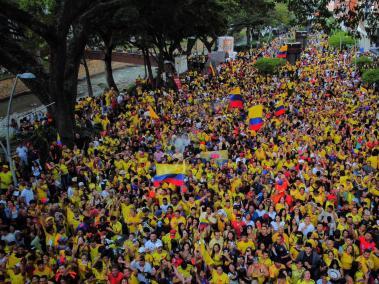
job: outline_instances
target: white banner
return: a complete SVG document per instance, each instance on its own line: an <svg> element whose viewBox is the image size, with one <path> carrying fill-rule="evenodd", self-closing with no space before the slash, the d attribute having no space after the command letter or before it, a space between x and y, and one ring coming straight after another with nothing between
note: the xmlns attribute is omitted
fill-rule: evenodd
<svg viewBox="0 0 379 284"><path fill-rule="evenodd" d="M181 74L187 71L188 69L187 61L187 57L184 55L179 56L175 57L175 69L178 74Z"/></svg>

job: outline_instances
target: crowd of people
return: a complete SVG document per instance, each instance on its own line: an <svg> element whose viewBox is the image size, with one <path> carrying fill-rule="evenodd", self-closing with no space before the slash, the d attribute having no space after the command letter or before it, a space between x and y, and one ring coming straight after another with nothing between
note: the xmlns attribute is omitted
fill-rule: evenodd
<svg viewBox="0 0 379 284"><path fill-rule="evenodd" d="M181 91L137 87L136 92L119 94L110 89L102 97L80 99L76 106L76 125L94 125L101 131L88 142L78 138L73 149L54 141L42 154L24 143L16 149L18 169L24 168L17 187L12 186L12 175L5 163L0 174L0 283L126 283L130 284L169 283L226 284L247 283L375 283L379 266L378 225L379 184L378 179L378 94L371 88L362 85L359 72L355 70L352 51L329 49L325 35L315 34L295 66L287 64L275 75L261 76L254 66L256 59L265 55L267 49L254 50L252 54L240 53L236 59L221 65L218 74L212 75L188 71L183 78ZM153 180L157 163L162 164L185 164L185 185L177 186L168 181L155 186ZM264 106L264 125L259 131L251 131L246 121L248 108L258 103ZM238 85L244 100L244 109L230 109L228 92ZM228 157L223 161L201 158L204 151L227 151ZM277 101L283 101L286 114L274 116ZM281 42L275 39L270 50Z"/></svg>

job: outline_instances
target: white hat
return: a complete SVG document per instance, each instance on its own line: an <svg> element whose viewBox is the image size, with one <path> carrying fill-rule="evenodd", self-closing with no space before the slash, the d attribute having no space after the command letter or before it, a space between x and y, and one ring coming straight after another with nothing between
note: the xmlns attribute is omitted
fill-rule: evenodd
<svg viewBox="0 0 379 284"><path fill-rule="evenodd" d="M145 248L144 247L140 247L138 250L138 253L145 253Z"/></svg>
<svg viewBox="0 0 379 284"><path fill-rule="evenodd" d="M83 187L84 185L84 183L83 182L79 182L78 185L79 187Z"/></svg>

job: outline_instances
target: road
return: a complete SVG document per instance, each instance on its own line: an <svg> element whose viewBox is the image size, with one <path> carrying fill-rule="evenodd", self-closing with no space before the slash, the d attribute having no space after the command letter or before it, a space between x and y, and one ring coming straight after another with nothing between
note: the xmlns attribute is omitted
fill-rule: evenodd
<svg viewBox="0 0 379 284"><path fill-rule="evenodd" d="M115 82L119 87L121 89L126 87L130 84L135 82L135 79L139 76L144 77L144 66L128 66L123 68L115 70L113 73ZM20 114L32 111L37 108L41 107L41 103L37 97L33 94L27 94L25 95L18 96L13 99L12 109L12 113L16 113ZM92 77L91 80L93 88L94 95L96 96L100 95L103 91L106 84L105 74L101 74ZM80 80L78 86L78 97L82 97L87 95L87 87L86 80ZM8 101L7 100L0 102L0 118L4 118L6 115Z"/></svg>

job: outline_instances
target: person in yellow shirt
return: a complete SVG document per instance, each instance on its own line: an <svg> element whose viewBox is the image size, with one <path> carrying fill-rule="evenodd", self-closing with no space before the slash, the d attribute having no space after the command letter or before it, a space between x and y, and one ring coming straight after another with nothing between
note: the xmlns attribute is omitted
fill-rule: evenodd
<svg viewBox="0 0 379 284"><path fill-rule="evenodd" d="M161 243L160 245L158 245L156 250L152 253L152 257L153 259L152 263L154 267L159 267L163 259L168 260L169 260L169 256L167 251L162 249L164 248L163 247Z"/></svg>
<svg viewBox="0 0 379 284"><path fill-rule="evenodd" d="M220 265L215 268L217 269L213 269L212 272L212 277L210 281L211 284L229 284L230 282L229 278L227 274L223 272L223 269L221 265Z"/></svg>
<svg viewBox="0 0 379 284"><path fill-rule="evenodd" d="M314 284L315 282L315 281L311 279L311 275L310 271L306 270L304 273L304 275L302 279L297 282L297 284Z"/></svg>
<svg viewBox="0 0 379 284"><path fill-rule="evenodd" d="M2 170L0 173L0 189L3 193L4 192L8 189L9 186L12 182L12 174L10 170L8 165L3 165Z"/></svg>
<svg viewBox="0 0 379 284"><path fill-rule="evenodd" d="M246 250L249 248L255 250L255 245L253 241L248 239L246 233L243 233L240 240L237 242L237 248L241 253L245 254Z"/></svg>
<svg viewBox="0 0 379 284"><path fill-rule="evenodd" d="M39 276L37 277L45 276L50 279L53 275L53 273L50 267L44 264L43 260L39 260L38 262L37 260L37 266L35 270L33 271L33 275Z"/></svg>
<svg viewBox="0 0 379 284"><path fill-rule="evenodd" d="M10 280L10 283L15 284L23 284L25 283L25 279L21 271L19 266L16 266L12 269L8 269L7 272L8 275Z"/></svg>

